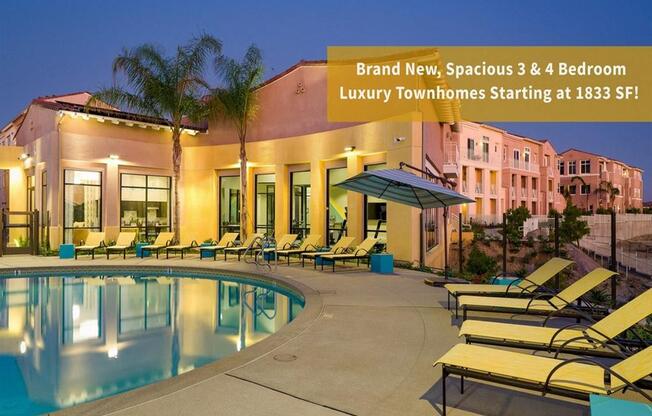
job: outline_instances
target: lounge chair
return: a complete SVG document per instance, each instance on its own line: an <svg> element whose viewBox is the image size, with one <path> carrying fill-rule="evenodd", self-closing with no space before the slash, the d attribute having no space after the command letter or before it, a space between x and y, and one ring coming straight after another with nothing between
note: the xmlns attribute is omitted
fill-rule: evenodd
<svg viewBox="0 0 652 416"><path fill-rule="evenodd" d="M235 246L235 241L238 236L238 233L225 233L219 241L220 242L214 242L209 246L199 246L200 257L200 261L204 257L204 253L212 253L214 260L216 260L217 252L226 248Z"/></svg>
<svg viewBox="0 0 652 416"><path fill-rule="evenodd" d="M652 288L648 290L599 321L590 325L578 324L571 324L560 328L556 328L472 320L468 320L463 323L458 334L465 337L467 343L494 345L535 350L542 350L589 355L611 357L620 357L632 347L631 343L615 338L630 329L639 322L652 315Z"/></svg>
<svg viewBox="0 0 652 416"><path fill-rule="evenodd" d="M316 258L317 258L323 255L334 254L341 254L346 252L354 241L355 241L355 237L345 237L340 238L327 252L307 252L301 254L302 262L302 267L304 267L306 258L312 259L314 264L314 268L316 269Z"/></svg>
<svg viewBox="0 0 652 416"><path fill-rule="evenodd" d="M123 259L126 259L126 251L134 246L134 242L136 238L136 232L120 232L118 236L114 245L106 247L106 256L108 260L111 252L122 252L123 256Z"/></svg>
<svg viewBox="0 0 652 416"><path fill-rule="evenodd" d="M160 232L157 237L153 244L141 247L141 258L144 258L145 252L155 252L158 259L159 257L159 251L167 247L173 242L174 238L174 233L170 232Z"/></svg>
<svg viewBox="0 0 652 416"><path fill-rule="evenodd" d="M629 388L639 393L648 400L652 401L652 397L635 384L652 373L652 346L648 347L632 356L609 367L587 358L576 358L563 360L480 346L464 344L456 344L432 365L442 365L442 415L446 416L446 378L452 374L461 376L461 393L464 394L464 377L528 389L545 394L549 393L588 401L590 394L608 395Z"/></svg>
<svg viewBox="0 0 652 416"><path fill-rule="evenodd" d="M276 252L280 259L282 257L287 257L287 261L288 267L290 264L290 257L293 255L300 255L307 252L317 252L319 242L322 235L310 234L304 240L298 248L281 249Z"/></svg>
<svg viewBox="0 0 652 416"><path fill-rule="evenodd" d="M293 244L298 238L298 234L285 234L276 241L275 247L269 247L263 248L263 251L266 252L278 251L291 249Z"/></svg>
<svg viewBox="0 0 652 416"><path fill-rule="evenodd" d="M200 247L196 240L191 241L186 243L182 243L170 245L166 247L166 259L169 259L170 252L180 252L182 260L184 256L184 252L188 251L194 248Z"/></svg>
<svg viewBox="0 0 652 416"><path fill-rule="evenodd" d="M79 253L85 252L91 255L92 259L94 259L95 250L100 248L105 247L104 238L105 240L105 232L89 232L86 239L81 246L77 246L74 251L75 259L77 259Z"/></svg>
<svg viewBox="0 0 652 416"><path fill-rule="evenodd" d="M554 257L535 270L525 278L507 285L483 284L447 284L444 286L448 291L448 299L447 306L450 311L450 304L451 296L455 298L457 307L457 297L464 295L474 295L481 296L485 295L496 296L518 296L525 293L531 293L538 289L545 283L551 279L574 262L570 260Z"/></svg>
<svg viewBox="0 0 652 416"><path fill-rule="evenodd" d="M224 255L224 260L227 261L227 254L231 253L232 254L237 254L238 258L238 261L240 261L241 255L251 246L255 243L259 245L259 242L256 240L263 237L263 235L258 233L249 234L249 235L245 241L239 246L230 247L223 249Z"/></svg>
<svg viewBox="0 0 652 416"><path fill-rule="evenodd" d="M500 313L554 315L581 318L580 310L564 312L565 308L580 300L582 296L617 273L603 268L597 268L572 284L557 294L548 294L544 293L528 298L493 297L487 296L459 296L458 302L463 311L463 320L466 320L468 311L483 311ZM543 295L551 297L543 300Z"/></svg>
<svg viewBox="0 0 652 416"><path fill-rule="evenodd" d="M342 260L344 263L347 260L357 260L359 266L360 259L369 258L371 251L378 241L376 238L366 238L363 242L358 245L351 253L333 254L323 254L319 257L322 259L321 269L323 270L324 263L323 260L330 260L332 263L332 271L335 272L335 262L338 260Z"/></svg>

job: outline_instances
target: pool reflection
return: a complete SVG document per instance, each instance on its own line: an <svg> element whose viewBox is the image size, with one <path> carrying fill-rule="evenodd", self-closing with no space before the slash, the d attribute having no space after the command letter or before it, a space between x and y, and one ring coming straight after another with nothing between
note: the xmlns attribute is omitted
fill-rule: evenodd
<svg viewBox="0 0 652 416"><path fill-rule="evenodd" d="M15 278L0 280L0 372L0 414L34 414L103 397L180 374L235 352L263 339L292 320L302 308L302 303L270 289L224 280L159 277L133 278L128 276L96 277L87 276L74 278L45 277L24 279Z"/></svg>

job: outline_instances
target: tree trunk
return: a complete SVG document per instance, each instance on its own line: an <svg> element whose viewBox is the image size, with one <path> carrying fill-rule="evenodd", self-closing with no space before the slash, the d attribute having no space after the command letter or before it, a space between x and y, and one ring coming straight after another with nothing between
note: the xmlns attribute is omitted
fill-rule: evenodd
<svg viewBox="0 0 652 416"><path fill-rule="evenodd" d="M248 218L247 201L247 160L245 144L246 144L246 139L243 135L240 139L240 182L241 186L240 193L241 200L240 207L240 238L243 242L247 237L247 222Z"/></svg>
<svg viewBox="0 0 652 416"><path fill-rule="evenodd" d="M174 208L174 217L172 227L176 241L180 243L180 209L179 186L180 177L181 173L180 169L182 150L180 140L181 131L178 129L172 129L173 151L172 155L173 169L173 180L174 184L173 188Z"/></svg>

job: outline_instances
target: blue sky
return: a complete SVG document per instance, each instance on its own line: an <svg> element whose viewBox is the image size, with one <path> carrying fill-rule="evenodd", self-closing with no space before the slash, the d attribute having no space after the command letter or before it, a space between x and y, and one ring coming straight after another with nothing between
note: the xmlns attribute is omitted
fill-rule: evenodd
<svg viewBox="0 0 652 416"><path fill-rule="evenodd" d="M186 0L182 2L163 0L115 1L107 2L47 0L3 0L0 6L3 21L0 27L0 123L6 122L36 96L83 90L93 90L111 83L111 60L123 48L150 42L170 50L199 32L207 32L222 39L226 55L240 56L249 43L255 43L264 51L267 76L274 75L302 59L324 59L328 45L652 45L652 1L520 1L368 1L340 1L227 2ZM500 123L501 127L533 137L550 139L558 151L576 147L617 158L645 169L645 199L652 200L652 123Z"/></svg>

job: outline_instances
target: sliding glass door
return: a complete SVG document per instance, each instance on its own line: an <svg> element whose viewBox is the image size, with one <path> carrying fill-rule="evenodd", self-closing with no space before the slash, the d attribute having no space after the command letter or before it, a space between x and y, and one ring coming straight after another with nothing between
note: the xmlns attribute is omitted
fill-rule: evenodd
<svg viewBox="0 0 652 416"><path fill-rule="evenodd" d="M300 240L310 233L310 210L309 212L311 187L310 184L310 171L301 171L290 173L291 191L291 234L298 234Z"/></svg>
<svg viewBox="0 0 652 416"><path fill-rule="evenodd" d="M265 234L270 236L274 234L275 199L275 174L258 174L256 177L256 182L255 217L255 228L257 233Z"/></svg>

